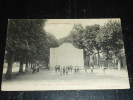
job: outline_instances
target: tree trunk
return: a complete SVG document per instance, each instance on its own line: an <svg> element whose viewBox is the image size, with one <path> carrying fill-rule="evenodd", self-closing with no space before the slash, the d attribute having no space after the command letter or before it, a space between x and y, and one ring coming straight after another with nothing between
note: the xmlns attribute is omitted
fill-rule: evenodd
<svg viewBox="0 0 133 100"><path fill-rule="evenodd" d="M113 64L116 69L116 56L114 59L114 64Z"/></svg>
<svg viewBox="0 0 133 100"><path fill-rule="evenodd" d="M86 59L86 52L83 48L83 50L84 62L84 66L85 72L87 72Z"/></svg>
<svg viewBox="0 0 133 100"><path fill-rule="evenodd" d="M122 69L121 68L120 60L118 60L118 70Z"/></svg>
<svg viewBox="0 0 133 100"><path fill-rule="evenodd" d="M118 70L121 70L122 66L122 59L120 58L118 58Z"/></svg>
<svg viewBox="0 0 133 100"><path fill-rule="evenodd" d="M33 68L33 64L31 62L31 70Z"/></svg>
<svg viewBox="0 0 133 100"><path fill-rule="evenodd" d="M28 67L32 66L31 65L30 61L29 63L28 61Z"/></svg>
<svg viewBox="0 0 133 100"><path fill-rule="evenodd" d="M19 73L23 73L23 59L21 59L20 62Z"/></svg>
<svg viewBox="0 0 133 100"><path fill-rule="evenodd" d="M99 68L101 68L100 65L100 58L99 49L98 52L98 64Z"/></svg>
<svg viewBox="0 0 133 100"><path fill-rule="evenodd" d="M8 79L11 79L12 77L12 65L14 60L15 54L14 52L12 56L11 54L11 59L8 60L8 65L6 73L6 77L4 78Z"/></svg>
<svg viewBox="0 0 133 100"><path fill-rule="evenodd" d="M89 57L87 55L86 58L86 66L89 67L89 59L88 61Z"/></svg>
<svg viewBox="0 0 133 100"><path fill-rule="evenodd" d="M49 63L46 63L46 66L49 71Z"/></svg>
<svg viewBox="0 0 133 100"><path fill-rule="evenodd" d="M28 59L26 59L26 66L25 70L27 73L28 69Z"/></svg>
<svg viewBox="0 0 133 100"><path fill-rule="evenodd" d="M107 64L105 64L107 68L109 68L108 64L109 60L109 51L107 49L107 55L106 62L105 63Z"/></svg>

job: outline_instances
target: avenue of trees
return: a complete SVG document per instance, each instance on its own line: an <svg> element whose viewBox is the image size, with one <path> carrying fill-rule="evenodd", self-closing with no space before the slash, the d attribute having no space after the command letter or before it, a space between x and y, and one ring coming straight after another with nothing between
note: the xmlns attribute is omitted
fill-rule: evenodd
<svg viewBox="0 0 133 100"><path fill-rule="evenodd" d="M69 35L66 37L59 39L59 44L61 44L64 42L72 43L74 46L80 49L83 49L84 53L84 66L86 67L90 66L91 62L94 65L96 65L100 67L103 65L108 68L109 68L110 64L109 62L112 62L114 67L119 67L119 69L123 66L122 62L123 62L122 60L124 57L123 37L122 34L121 24L119 21L115 20L110 20L102 26L101 26L97 24L83 27L82 24L75 24L72 29ZM98 63L96 64L93 63Z"/></svg>
<svg viewBox="0 0 133 100"><path fill-rule="evenodd" d="M44 63L47 65L48 65L49 59L49 51L50 47L57 47L58 45L57 39L51 34L46 32L45 32L44 28L46 20L44 19L10 19L8 23L7 38L6 46L6 50L5 59L8 65L7 67L6 78L6 79L10 79L12 74L12 68L13 62L20 62L19 73L23 73L23 65L25 62L26 66L26 71L30 63L31 67L32 67L33 62L34 64L38 62Z"/></svg>
<svg viewBox="0 0 133 100"><path fill-rule="evenodd" d="M76 48L83 49L84 53L84 64L85 68L89 67L91 63L100 67L104 64L107 67L109 67L110 61L113 61L114 65L112 66L122 66L122 60L124 57L123 37L122 35L121 24L119 21L115 20L111 20L104 24L104 26L101 26L97 24L83 27L82 24L74 24L74 25L68 36L61 38L57 40L55 36L51 33L46 32L44 28L45 26L46 19L10 19L8 22L7 39L6 43L5 58L6 63L8 64L7 69L6 75L6 79L11 79L12 73L12 66L14 62L19 62L20 64L19 69L19 73L23 73L24 69L23 70L23 65L26 64L26 70L24 71L28 71L29 64L30 65L32 69L32 64L37 64L38 62L45 65L47 68L48 66L50 54L49 53L51 47L57 47L61 45L63 42L72 43Z"/></svg>

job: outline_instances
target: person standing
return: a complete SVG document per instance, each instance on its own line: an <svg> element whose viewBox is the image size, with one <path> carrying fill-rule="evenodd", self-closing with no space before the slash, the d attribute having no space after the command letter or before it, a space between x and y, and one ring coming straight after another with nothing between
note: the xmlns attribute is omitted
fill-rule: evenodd
<svg viewBox="0 0 133 100"><path fill-rule="evenodd" d="M63 68L60 68L60 75L64 74L63 73Z"/></svg>
<svg viewBox="0 0 133 100"><path fill-rule="evenodd" d="M57 64L55 67L55 72L57 72Z"/></svg>
<svg viewBox="0 0 133 100"><path fill-rule="evenodd" d="M68 67L66 67L66 75L68 75Z"/></svg>
<svg viewBox="0 0 133 100"><path fill-rule="evenodd" d="M60 72L60 65L58 65L58 72Z"/></svg>
<svg viewBox="0 0 133 100"><path fill-rule="evenodd" d="M77 67L77 73L80 73L80 70L78 66Z"/></svg>
<svg viewBox="0 0 133 100"><path fill-rule="evenodd" d="M93 74L93 66L91 66L91 71Z"/></svg>
<svg viewBox="0 0 133 100"><path fill-rule="evenodd" d="M37 71L39 74L39 65L37 65Z"/></svg>
<svg viewBox="0 0 133 100"><path fill-rule="evenodd" d="M74 74L77 74L77 70L76 65L74 69Z"/></svg>
<svg viewBox="0 0 133 100"><path fill-rule="evenodd" d="M92 53L90 56L90 61L91 71L93 74L94 64L94 55Z"/></svg>
<svg viewBox="0 0 133 100"><path fill-rule="evenodd" d="M36 70L36 65L34 63L33 68L33 74L38 72Z"/></svg>
<svg viewBox="0 0 133 100"><path fill-rule="evenodd" d="M65 67L63 67L63 76L65 73Z"/></svg>
<svg viewBox="0 0 133 100"><path fill-rule="evenodd" d="M70 69L72 73L73 66L71 64Z"/></svg>

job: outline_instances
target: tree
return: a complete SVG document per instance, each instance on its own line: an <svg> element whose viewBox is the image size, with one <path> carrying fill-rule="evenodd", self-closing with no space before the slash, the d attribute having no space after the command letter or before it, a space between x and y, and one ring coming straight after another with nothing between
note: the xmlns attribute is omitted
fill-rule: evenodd
<svg viewBox="0 0 133 100"><path fill-rule="evenodd" d="M61 38L59 41L60 44L64 42L72 43L76 48L83 49L84 53L84 58L85 64L86 62L87 56L91 54L93 54L94 50L97 49L98 49L97 43L95 39L99 31L100 27L100 25L85 26L87 27L83 28L84 27L80 24L74 24L74 25L70 33L67 37ZM84 65L86 66L86 64Z"/></svg>
<svg viewBox="0 0 133 100"><path fill-rule="evenodd" d="M59 39L58 40L58 45L60 45L64 43L72 43L70 40L70 35L67 36Z"/></svg>
<svg viewBox="0 0 133 100"><path fill-rule="evenodd" d="M42 50L44 50L41 52L46 52L42 54L40 58L44 58L40 61L43 61L48 69L49 60L50 56L50 49L51 47L54 48L59 46L58 42L56 38L53 34L46 32L46 37L43 39L47 40L45 41L45 45L44 45Z"/></svg>
<svg viewBox="0 0 133 100"><path fill-rule="evenodd" d="M83 38L83 32L84 30L82 24L74 24L74 25L69 35L68 36L69 41L76 47L80 49L84 49L82 38Z"/></svg>
<svg viewBox="0 0 133 100"><path fill-rule="evenodd" d="M108 68L108 62L110 58L109 56L109 52L112 51L116 54L115 55L119 57L118 58L121 56L118 56L119 55L119 51L123 48L123 41L122 36L123 38L122 33L120 21L113 20L115 21L111 20L107 22L104 26L104 27L101 28L101 33L100 33L102 38L103 38L102 44L102 48L106 55L107 65Z"/></svg>
<svg viewBox="0 0 133 100"><path fill-rule="evenodd" d="M25 40L21 38L22 34L23 33L19 31L21 31L20 24L18 27L18 24L22 21L20 20L9 20L8 24L8 28L7 33L8 31L7 39L6 50L7 52L5 56L7 57L5 57L8 63L8 66L6 74L6 78L9 79L11 78L12 70L12 66L15 56L15 54L18 48L22 48L24 49L28 48L28 46L26 40Z"/></svg>
<svg viewBox="0 0 133 100"><path fill-rule="evenodd" d="M6 74L6 78L9 79L11 78L12 70L12 66L15 56L16 58L16 60L20 61L20 68L19 72L23 72L23 65L25 58L27 62L28 58L27 60L28 57L32 58L32 60L36 58L37 57L36 55L32 56L31 57L31 52L35 54L36 54L37 46L38 46L42 43L41 39L45 37L45 33L43 29L45 24L45 22L46 20L41 19L37 20L27 19L29 20L23 19L11 19L10 21L9 19L8 28L7 42L6 49L7 53L6 53L5 57L8 63L8 66Z"/></svg>
<svg viewBox="0 0 133 100"><path fill-rule="evenodd" d="M25 50L20 48L21 50L21 52L19 52L21 58L20 61L20 68L19 72L23 72L23 63L26 62L26 67L28 67L28 61L30 57L32 54L32 57L31 57L34 61L35 64L36 62L36 61L39 57L37 50L38 52L40 48L41 49L43 43L44 45L44 41L43 41L45 37L45 32L43 28L45 24L44 24L46 20L41 19L33 20L29 19L31 20L20 20L22 21L21 26L22 30L21 28L21 32L23 32L23 36L22 34L23 39L27 40L27 45L28 43L29 48ZM28 55L29 53L30 51L31 53L31 55ZM26 27L24 26L27 25ZM40 52L42 53L41 50Z"/></svg>
<svg viewBox="0 0 133 100"><path fill-rule="evenodd" d="M115 20L110 20L103 26L97 25L99 24L89 25L91 26L87 25L84 29L81 24L75 24L72 29L69 35L66 37L59 39L59 44L62 44L64 42L71 43L77 48L83 49L84 51L84 59L85 63L91 58L90 55L93 55L98 54L97 59L98 60L97 65L100 66L101 66L100 62L103 61L105 66L107 67L109 66L108 63L112 58L112 56L110 56L112 52L114 53L116 57L121 58L120 54L123 48L122 35L121 25L119 21ZM103 56L100 56L100 54L101 52ZM96 61L96 58L95 59ZM86 64L85 65L86 67Z"/></svg>
<svg viewBox="0 0 133 100"><path fill-rule="evenodd" d="M97 36L99 35L100 25L96 24L94 25L88 26L88 25L85 27L84 32L83 38L82 41L83 39L83 44L85 48L86 54L86 56L89 56L89 61L93 61L90 59L93 58L89 55L93 55L94 57L94 53L97 53L95 52L97 49L98 55L98 59L99 61L99 56L100 46L99 45L100 41L98 37ZM94 59L93 60L94 62ZM87 61L88 63L88 60Z"/></svg>

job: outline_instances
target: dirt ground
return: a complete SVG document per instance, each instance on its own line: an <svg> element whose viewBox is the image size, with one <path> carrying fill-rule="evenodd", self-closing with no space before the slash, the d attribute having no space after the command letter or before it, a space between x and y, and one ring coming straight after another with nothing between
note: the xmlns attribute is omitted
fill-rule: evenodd
<svg viewBox="0 0 133 100"><path fill-rule="evenodd" d="M104 73L102 69L94 69L92 73L90 69L88 69L86 73L83 69L82 69L80 73L74 74L74 71L68 73L68 75L60 75L60 72L55 72L54 68L50 70L46 69L40 69L39 73L33 74L32 73L32 69L29 69L28 72L23 72L25 73L15 75L11 80L6 80L3 75L2 90L17 90L15 91L22 90L62 90L66 89L67 90L76 89L80 90L79 89L114 89L129 88L129 84L127 70L120 70L122 71L111 69L106 69ZM17 73L18 69L14 67L13 72L16 73ZM4 74L6 69L3 70Z"/></svg>

